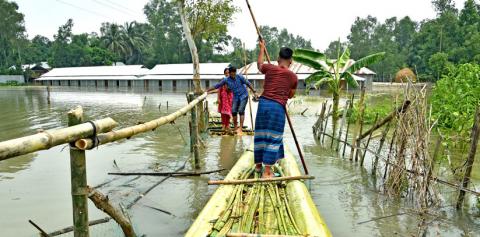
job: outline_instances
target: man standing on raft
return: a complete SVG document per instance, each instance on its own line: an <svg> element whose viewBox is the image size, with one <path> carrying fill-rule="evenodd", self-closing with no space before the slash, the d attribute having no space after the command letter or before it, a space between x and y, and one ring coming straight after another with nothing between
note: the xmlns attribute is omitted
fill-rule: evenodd
<svg viewBox="0 0 480 237"><path fill-rule="evenodd" d="M289 98L294 96L298 81L297 75L288 69L292 63L293 50L286 47L280 48L278 59L278 66L271 64L264 64L265 43L262 39L259 44L260 49L258 57L257 64L259 71L265 75L264 86L264 90L260 98L256 118L254 141L254 156L257 172L262 172L262 163L265 167L261 178L269 178L273 177L273 173L271 167L280 159L284 158L283 136L285 124L285 107Z"/></svg>

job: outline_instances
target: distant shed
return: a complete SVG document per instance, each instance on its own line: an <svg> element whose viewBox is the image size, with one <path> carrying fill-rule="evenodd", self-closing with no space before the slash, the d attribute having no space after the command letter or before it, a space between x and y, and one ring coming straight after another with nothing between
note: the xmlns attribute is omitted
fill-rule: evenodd
<svg viewBox="0 0 480 237"><path fill-rule="evenodd" d="M55 68L39 77L36 81L44 85L63 86L103 87L143 87L145 82L140 78L149 70L142 65L130 65L126 66L102 66Z"/></svg>
<svg viewBox="0 0 480 237"><path fill-rule="evenodd" d="M189 63L190 64L160 64L149 70L143 79L149 82L149 88L156 87L166 90L172 90L187 91L193 89L193 65ZM224 68L228 67L230 63L200 63L200 76L202 88L207 88L212 86L219 82L224 77L223 72Z"/></svg>

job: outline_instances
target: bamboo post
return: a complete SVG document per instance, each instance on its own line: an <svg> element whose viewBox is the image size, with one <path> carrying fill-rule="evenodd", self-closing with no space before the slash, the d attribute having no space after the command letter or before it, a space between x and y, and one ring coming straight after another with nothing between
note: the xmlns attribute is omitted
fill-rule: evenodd
<svg viewBox="0 0 480 237"><path fill-rule="evenodd" d="M480 106L478 106L476 110L474 121L474 125L472 129L471 136L471 144L467 159L466 166L466 168L462 182L462 186L465 190L468 186L470 182L471 172L473 168L474 161L477 148L480 134ZM462 207L464 201L465 195L465 191L461 190L460 190L457 202L456 208L459 209Z"/></svg>
<svg viewBox="0 0 480 237"><path fill-rule="evenodd" d="M385 180L387 176L389 163L390 163L390 159L392 151L394 144L395 139L396 137L397 129L395 129L393 134L391 140L389 148L389 150L386 163L385 164L385 168L383 178Z"/></svg>
<svg viewBox="0 0 480 237"><path fill-rule="evenodd" d="M50 90L51 92L50 87L48 84L46 89L47 91L47 103L50 104L51 103L50 96Z"/></svg>
<svg viewBox="0 0 480 237"><path fill-rule="evenodd" d="M199 133L197 113L197 106L194 106L191 110L191 140L190 138L191 145L192 149L193 147L194 162L194 166L196 169L200 168L199 165L199 152L198 139L199 139L198 135ZM195 95L193 93L189 93L188 96L190 102L194 100L195 99Z"/></svg>
<svg viewBox="0 0 480 237"><path fill-rule="evenodd" d="M74 237L89 237L88 218L87 181L86 166L85 151L77 149L73 144L70 144L70 157L71 179L71 190L73 209ZM68 112L68 126L72 126L80 124L83 122L83 110L80 106L75 109Z"/></svg>
<svg viewBox="0 0 480 237"><path fill-rule="evenodd" d="M318 119L316 123L313 127L314 137L318 140L320 139L320 135L322 131L323 127L323 121L326 108L326 104L325 101L322 105L321 111Z"/></svg>
<svg viewBox="0 0 480 237"><path fill-rule="evenodd" d="M385 142L386 138L387 135L390 128L391 123L389 122L387 125L387 126L382 133L382 136L379 143L379 146L376 153L375 152L374 163L372 170L372 175L375 175L378 166L378 162L382 148Z"/></svg>
<svg viewBox="0 0 480 237"><path fill-rule="evenodd" d="M341 141L342 133L344 125L346 121L346 117L349 106L350 101L348 99L346 102L342 116L339 132L338 136L338 140L336 148L336 151L339 151L339 149Z"/></svg>
<svg viewBox="0 0 480 237"><path fill-rule="evenodd" d="M326 132L327 128L326 130L328 124L329 116L331 109L331 107L333 106L329 105L327 114L325 120L325 122L322 126L322 134L323 134L321 142L322 142L323 145L325 137Z"/></svg>
<svg viewBox="0 0 480 237"><path fill-rule="evenodd" d="M366 151L364 151L360 160L360 165L363 166L365 157L366 155ZM372 137L373 133L371 133L367 140L366 145L365 143L365 148L368 148L370 142ZM374 119L374 123L375 125L378 119L378 113L376 113L375 120Z"/></svg>
<svg viewBox="0 0 480 237"><path fill-rule="evenodd" d="M348 141L348 137L350 126L350 122L347 121L347 127L345 136L343 149L342 156L343 157L345 156L345 152L347 143ZM352 94L350 101L349 109L352 111L354 102L355 94Z"/></svg>
<svg viewBox="0 0 480 237"><path fill-rule="evenodd" d="M362 86L361 91L361 93L359 101L359 116L360 116L356 121L353 135L352 144L352 145L349 158L351 160L353 160L354 156L356 153L356 149L355 148L357 144L358 136L360 133L360 126L362 125L363 119L364 104L365 94L365 88L366 87ZM355 158L357 157L356 155Z"/></svg>

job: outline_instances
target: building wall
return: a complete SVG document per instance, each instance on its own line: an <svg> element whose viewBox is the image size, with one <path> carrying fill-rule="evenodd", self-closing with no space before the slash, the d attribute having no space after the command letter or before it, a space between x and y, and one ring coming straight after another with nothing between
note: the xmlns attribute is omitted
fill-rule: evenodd
<svg viewBox="0 0 480 237"><path fill-rule="evenodd" d="M190 80L177 80L176 85L176 91L182 92L186 92L190 90L189 89Z"/></svg>
<svg viewBox="0 0 480 237"><path fill-rule="evenodd" d="M59 81L60 85L63 86L68 86L68 82L70 82L66 80L63 80Z"/></svg>
<svg viewBox="0 0 480 237"><path fill-rule="evenodd" d="M132 83L132 87L143 88L145 85L144 80L133 80Z"/></svg>
<svg viewBox="0 0 480 237"><path fill-rule="evenodd" d="M165 91L173 91L173 89L172 80L162 80L162 90Z"/></svg>
<svg viewBox="0 0 480 237"><path fill-rule="evenodd" d="M0 83L6 83L8 81L15 81L19 83L24 83L25 81L24 76L22 75L0 75Z"/></svg>
<svg viewBox="0 0 480 237"><path fill-rule="evenodd" d="M120 80L119 83L119 87L128 87L128 80Z"/></svg>
<svg viewBox="0 0 480 237"><path fill-rule="evenodd" d="M107 83L108 83L108 87L111 88L116 88L117 86L117 80L108 80Z"/></svg>

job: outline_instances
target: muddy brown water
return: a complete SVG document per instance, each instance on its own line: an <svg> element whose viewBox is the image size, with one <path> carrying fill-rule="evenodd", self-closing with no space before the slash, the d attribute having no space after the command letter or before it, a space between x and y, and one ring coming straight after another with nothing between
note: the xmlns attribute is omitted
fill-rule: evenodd
<svg viewBox="0 0 480 237"><path fill-rule="evenodd" d="M473 209L460 214L447 205L439 210L437 218L429 218L426 229L417 227L421 220L417 215L411 214L398 215L386 218L382 217L410 211L411 207L406 200L392 200L376 190L368 171L340 157L337 153L325 148L313 139L311 127L316 119L314 115L315 109L310 109L305 116L293 115L292 119L302 146L310 172L316 179L307 184L318 209L334 236L415 236L424 233L428 236L480 236L480 223L478 213ZM51 105L48 105L45 88L0 88L0 141L6 140L35 133L39 129L48 129L66 126L66 111L81 104L88 119L111 117L124 126L132 125L140 121L147 121L174 111L186 104L185 93L135 90L70 88L52 88ZM72 210L70 196L70 181L68 147L59 146L51 149L0 162L0 236L37 236L35 229L27 223L30 218L49 232L72 225ZM164 126L152 132L137 136L131 139L106 145L87 152L87 171L88 183L94 186L113 179L113 181L102 187L102 191L108 193L112 200L120 202L125 206L142 192L159 181L162 177L111 177L107 172L150 171L170 171L182 166L189 157L188 146L184 139L188 140L187 117L183 117L173 125ZM129 212L138 232L147 236L182 236L217 187L207 185L207 179L220 179L225 176L224 172L195 178L171 178L166 180L138 202ZM202 170L227 169L231 168L242 152L250 146L253 137L210 137L204 139L206 147L201 154ZM115 224L98 225L91 229L91 236L122 236ZM307 106L317 105L315 99L301 99L294 106L300 111ZM89 208L90 221L106 216L90 203ZM285 136L289 147L296 154L291 135L287 128ZM155 210L150 207L166 210L174 215L169 215ZM209 98L211 109L215 100L214 95ZM454 204L447 196L445 203ZM192 169L188 161L185 170ZM453 191L445 188L445 194ZM246 125L251 124L247 117Z"/></svg>

